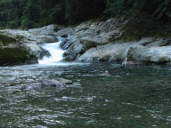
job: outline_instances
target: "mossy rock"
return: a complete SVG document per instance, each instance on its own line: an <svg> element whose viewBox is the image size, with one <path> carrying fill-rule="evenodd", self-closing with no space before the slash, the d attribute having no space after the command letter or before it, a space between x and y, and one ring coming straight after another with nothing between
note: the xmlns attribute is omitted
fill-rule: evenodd
<svg viewBox="0 0 171 128"><path fill-rule="evenodd" d="M6 46L7 45L11 44L12 43L16 43L17 41L17 40L11 37L6 35L0 34L0 45Z"/></svg>
<svg viewBox="0 0 171 128"><path fill-rule="evenodd" d="M35 56L28 54L30 53L23 48L0 48L0 65L13 65L22 64L35 63L37 59L36 58Z"/></svg>

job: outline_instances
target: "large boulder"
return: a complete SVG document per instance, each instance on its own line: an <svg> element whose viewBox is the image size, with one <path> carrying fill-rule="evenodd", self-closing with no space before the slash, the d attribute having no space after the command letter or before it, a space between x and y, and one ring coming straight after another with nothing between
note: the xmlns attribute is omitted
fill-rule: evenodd
<svg viewBox="0 0 171 128"><path fill-rule="evenodd" d="M27 30L22 30L8 29L0 30L0 48L1 58L2 60L0 64L11 64L30 63L36 63L38 58L42 58L44 55L48 55L48 52L42 48L41 49L41 44L43 43L54 42L58 41L57 37L53 34L58 30L62 28L61 27L56 25L51 25L40 28L38 28ZM7 57L7 54L9 51L9 55Z"/></svg>
<svg viewBox="0 0 171 128"><path fill-rule="evenodd" d="M73 27L64 28L64 29L58 31L58 32L54 34L57 36L67 37L67 41L64 42L62 46L66 51L65 55L64 53L65 60L69 60L72 61L78 59L80 55L81 55L86 51L89 49L97 46L111 43L112 41L118 38L122 35L122 29L121 29L125 23L124 22L122 19L118 19L112 18L105 21L91 21L85 22L77 26Z"/></svg>
<svg viewBox="0 0 171 128"><path fill-rule="evenodd" d="M0 65L6 65L23 64L30 63L34 63L38 62L35 60L37 59L36 56L35 56L29 52L26 48L22 46L18 38L17 39L7 35L0 34Z"/></svg>
<svg viewBox="0 0 171 128"><path fill-rule="evenodd" d="M35 63L37 62L37 58L29 53L26 49L20 47L18 48L0 48L0 65L11 65L22 64Z"/></svg>
<svg viewBox="0 0 171 128"><path fill-rule="evenodd" d="M135 61L147 63L154 63L161 64L170 63L171 61L171 46L164 46L160 47L160 46L151 47L135 46L136 47L131 47L128 51L128 60L133 61Z"/></svg>
<svg viewBox="0 0 171 128"><path fill-rule="evenodd" d="M77 61L90 62L106 62L123 61L127 56L127 52L130 46L131 48L132 44L128 43L123 43L125 44L109 44L101 46L95 47L97 48L92 48L88 50L82 55L77 59Z"/></svg>

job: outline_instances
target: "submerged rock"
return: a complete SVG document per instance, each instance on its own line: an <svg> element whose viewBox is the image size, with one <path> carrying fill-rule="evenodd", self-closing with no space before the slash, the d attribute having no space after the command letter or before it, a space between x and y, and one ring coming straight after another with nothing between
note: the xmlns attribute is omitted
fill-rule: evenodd
<svg viewBox="0 0 171 128"><path fill-rule="evenodd" d="M65 87L65 84L57 80L53 80L55 79L51 80L42 80L41 83L42 87L61 87L59 88Z"/></svg>
<svg viewBox="0 0 171 128"><path fill-rule="evenodd" d="M111 74L110 72L106 70L107 71L105 71L98 76L108 77L112 75Z"/></svg>
<svg viewBox="0 0 171 128"><path fill-rule="evenodd" d="M55 80L59 80L58 81L64 84L72 84L73 83L72 80L70 80L62 78L58 78Z"/></svg>
<svg viewBox="0 0 171 128"><path fill-rule="evenodd" d="M64 89L68 86L67 85L71 86L73 83L72 81L67 79L62 78L59 78L55 79L48 79L35 81L35 83L31 83L31 84L28 83L20 88L23 90L31 91L33 90L37 91L41 91L41 89L46 88L55 88L61 90L59 89Z"/></svg>
<svg viewBox="0 0 171 128"><path fill-rule="evenodd" d="M42 80L41 83L42 87L54 87L63 88L67 86L68 84L72 84L73 82L70 80L62 78L58 78L56 79L52 79Z"/></svg>

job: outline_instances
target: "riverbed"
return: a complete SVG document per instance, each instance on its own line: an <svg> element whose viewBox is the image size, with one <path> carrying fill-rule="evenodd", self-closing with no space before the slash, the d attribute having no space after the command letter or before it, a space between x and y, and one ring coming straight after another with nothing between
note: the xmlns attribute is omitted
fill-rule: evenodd
<svg viewBox="0 0 171 128"><path fill-rule="evenodd" d="M171 68L168 66L131 66L123 67L118 64L100 64L62 63L55 65L30 65L6 67L0 67L0 127L3 128L154 128L170 128L171 124ZM73 84L63 89L53 87L41 88L32 88L32 85L37 83L40 80L47 79L54 79L60 77L73 80ZM105 74L107 70L109 74Z"/></svg>

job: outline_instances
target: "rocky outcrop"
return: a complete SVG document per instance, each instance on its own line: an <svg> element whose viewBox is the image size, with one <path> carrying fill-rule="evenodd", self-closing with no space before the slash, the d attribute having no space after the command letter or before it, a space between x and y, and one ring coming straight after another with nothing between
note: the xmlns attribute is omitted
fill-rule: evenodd
<svg viewBox="0 0 171 128"><path fill-rule="evenodd" d="M53 34L59 29L62 27L54 25L50 25L45 27L27 30L12 30L10 29L0 30L0 57L2 61L0 63L1 65L12 64L32 63L37 63L37 59L40 58L41 58L45 55L48 55L48 52L42 48L40 47L41 43L54 42L58 41L57 40L56 36Z"/></svg>
<svg viewBox="0 0 171 128"><path fill-rule="evenodd" d="M64 54L65 60L70 61L72 61L76 59L81 55L87 50L94 47L110 43L113 39L115 39L119 38L122 34L122 28L126 22L124 20L120 19L115 19L114 18L104 21L91 21L85 22L75 27L70 27L63 29L59 30L55 35L65 37L66 39L66 41L60 46L64 49L67 49L66 53Z"/></svg>
<svg viewBox="0 0 171 128"><path fill-rule="evenodd" d="M82 55L77 59L77 61L90 62L119 62L123 63L125 62L123 61L128 61L124 63L138 63L138 64L143 63L148 63L163 64L170 63L171 61L171 47L169 44L170 40L168 39L161 39L147 38L143 38L143 39L139 41L135 41L123 43L124 42L117 43L113 43L105 45L98 46L94 48L92 48L88 50Z"/></svg>
<svg viewBox="0 0 171 128"><path fill-rule="evenodd" d="M31 63L35 63L37 62L36 57L27 50L26 49L26 48L22 46L22 44L18 41L19 40L12 37L6 35L0 34L0 65L7 65L22 64Z"/></svg>
<svg viewBox="0 0 171 128"><path fill-rule="evenodd" d="M45 27L27 30L9 30L11 29L0 30L0 49L8 48L18 49L22 49L21 51L25 54L27 51L27 59L31 60L35 60L35 58L40 58L44 56L44 55L48 55L48 52L41 48L41 44L46 42L54 42L58 41L57 35L62 37L62 43L60 44L61 48L65 50L64 56L64 60L69 61L95 62L121 62L126 64L128 62L153 63L171 63L171 56L170 52L171 40L170 38L165 39L163 38L159 38L149 37L138 40L127 42L121 40L125 29L123 29L127 22L123 19L112 18L105 21L91 21L85 22L77 26L68 27L64 28L60 26L54 25L50 25ZM4 52L4 57L6 55ZM36 62L32 61L30 62Z"/></svg>
<svg viewBox="0 0 171 128"><path fill-rule="evenodd" d="M32 29L27 30L23 30L9 29L0 30L0 34L5 35L7 35L11 37L26 43L35 42L37 43L48 42L46 43L51 42L55 42L57 40L54 34L59 28L60 30L60 26L58 29L58 26L54 25L50 25L45 27Z"/></svg>
<svg viewBox="0 0 171 128"><path fill-rule="evenodd" d="M110 44L99 46L95 48L92 48L87 51L77 59L77 61L88 62L110 62L123 61L127 56L127 52L130 47L134 45L131 43L125 43L123 44Z"/></svg>
<svg viewBox="0 0 171 128"><path fill-rule="evenodd" d="M61 44L61 47L67 51L64 54L64 56L65 60L70 61L77 60L75 61L90 62L123 62L121 63L125 64L128 62L135 63L133 62L144 63L155 63L159 64L164 63L169 63L171 62L170 58L171 58L170 50L171 40L170 38L165 39L163 38L157 38L151 37L143 38L139 40L136 40L128 42L122 41L122 37L124 32L124 28L127 22L123 19L112 18L105 21L96 21L92 22L92 21L85 22L79 25L74 27L70 27L62 29L55 33L55 35L65 37L65 41Z"/></svg>
<svg viewBox="0 0 171 128"><path fill-rule="evenodd" d="M35 63L37 62L37 58L34 56L30 54L29 53L28 51L21 47L17 48L0 48L0 65L10 65L25 64L30 64Z"/></svg>

